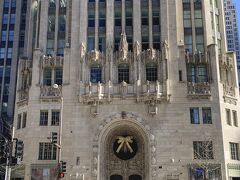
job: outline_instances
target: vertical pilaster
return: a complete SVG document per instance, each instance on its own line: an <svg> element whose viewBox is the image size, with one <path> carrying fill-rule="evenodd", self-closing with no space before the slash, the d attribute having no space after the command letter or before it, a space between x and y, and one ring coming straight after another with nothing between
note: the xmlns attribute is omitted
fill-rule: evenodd
<svg viewBox="0 0 240 180"><path fill-rule="evenodd" d="M137 41L140 43L141 43L141 1L139 0L133 0L133 43Z"/></svg>

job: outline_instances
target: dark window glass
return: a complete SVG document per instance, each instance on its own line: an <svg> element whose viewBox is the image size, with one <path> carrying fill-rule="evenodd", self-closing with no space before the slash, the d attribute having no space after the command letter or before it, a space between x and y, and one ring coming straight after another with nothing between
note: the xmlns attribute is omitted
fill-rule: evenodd
<svg viewBox="0 0 240 180"><path fill-rule="evenodd" d="M101 82L102 70L100 66L98 65L93 65L92 67L91 65L90 76L90 80L92 83L96 83Z"/></svg>
<svg viewBox="0 0 240 180"><path fill-rule="evenodd" d="M120 64L118 67L118 82L120 83L124 81L124 82L129 83L129 65L125 64Z"/></svg>

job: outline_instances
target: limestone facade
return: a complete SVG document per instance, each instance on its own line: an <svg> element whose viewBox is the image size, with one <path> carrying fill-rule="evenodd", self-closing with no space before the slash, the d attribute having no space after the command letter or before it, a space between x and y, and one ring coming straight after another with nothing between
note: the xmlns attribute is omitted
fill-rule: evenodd
<svg viewBox="0 0 240 180"><path fill-rule="evenodd" d="M52 179L57 166L58 153L47 153L47 147L42 144L51 142L48 138L52 132L59 132L59 119L57 124L53 123L53 112L62 112L61 159L67 162L67 171L64 179L81 179L94 180L134 179L153 180L179 180L194 179L204 170L209 178L230 180L234 177L240 177L240 165L239 156L234 160L230 142L239 147L240 140L239 119L239 96L235 54L226 51L223 11L223 2L219 0L214 2L207 0L198 1L192 0L177 0L173 1L163 0L157 2L150 0L132 0L132 43L128 42L127 18L128 0L116 1L111 0L90 2L86 0L67 0L66 32L64 57L47 53L48 29L48 18L49 2L44 0L41 4L38 15L38 43L35 48L33 59L25 60L20 60L18 76L15 117L16 137L24 141L24 155L19 170L12 175L26 180L37 179L37 175ZM199 2L202 20L202 38L203 50L199 44L197 34L200 28L192 26L192 50L186 49L187 45L184 13L189 14L191 24L197 24L197 12L193 10L199 10ZM114 145L118 137L129 138L130 149L125 138L123 154L127 152L136 151L136 155L128 160L123 160L117 157ZM155 48L153 18L155 4L159 4L160 20L160 39L158 48ZM105 43L105 50L99 49L101 29L99 21L102 11L101 7L105 7L106 12ZM157 81L148 81L146 68L149 63L155 64L157 68ZM56 72L58 68L63 69L63 82L59 89L53 89ZM206 74L198 74L199 80L192 80L195 75L188 67L199 67L206 66ZM128 78L120 82L119 67L122 63L128 66ZM92 82L92 65L100 67L100 82ZM115 27L118 17L115 12L121 6L121 27ZM148 9L148 25L142 25L144 11L144 7ZM143 35L148 27L148 48L143 48L144 41ZM27 112L26 127L21 127L21 114ZM94 26L89 28L91 13L91 8L94 8ZM51 69L50 84L46 82L45 69ZM88 52L91 34L94 34L94 48ZM115 46L116 34L120 28L121 33L117 50ZM210 114L210 123L206 123L206 108ZM208 142L209 145L196 147L197 142ZM137 143L137 148L133 148L133 140ZM47 124L39 122L47 118ZM57 10L61 1L56 1ZM51 145L52 152L57 149Z"/></svg>

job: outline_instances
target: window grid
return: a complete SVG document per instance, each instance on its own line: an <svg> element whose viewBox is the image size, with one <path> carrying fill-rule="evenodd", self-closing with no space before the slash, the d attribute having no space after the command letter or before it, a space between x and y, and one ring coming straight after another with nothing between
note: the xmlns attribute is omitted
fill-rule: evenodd
<svg viewBox="0 0 240 180"><path fill-rule="evenodd" d="M59 110L55 110L53 111L52 112L52 116L51 125L54 126L59 126L60 118L60 111Z"/></svg>
<svg viewBox="0 0 240 180"><path fill-rule="evenodd" d="M213 149L213 145L212 141L194 141L193 143L194 159L198 159L205 160L214 159Z"/></svg>
<svg viewBox="0 0 240 180"><path fill-rule="evenodd" d="M203 120L203 124L212 124L212 119L211 108L202 108L202 114Z"/></svg>
<svg viewBox="0 0 240 180"><path fill-rule="evenodd" d="M57 149L55 145L51 143L39 143L39 155L38 159L41 160L56 160L56 155Z"/></svg>
<svg viewBox="0 0 240 180"><path fill-rule="evenodd" d="M27 113L25 112L24 111L23 116L22 128L25 128L26 126L27 117Z"/></svg>
<svg viewBox="0 0 240 180"><path fill-rule="evenodd" d="M190 108L190 114L191 124L200 124L199 112L199 108Z"/></svg>
<svg viewBox="0 0 240 180"><path fill-rule="evenodd" d="M226 118L227 124L231 126L232 125L231 120L231 116L230 109L226 109Z"/></svg>
<svg viewBox="0 0 240 180"><path fill-rule="evenodd" d="M236 143L230 143L231 157L232 160L239 160L239 145Z"/></svg>
<svg viewBox="0 0 240 180"><path fill-rule="evenodd" d="M94 83L102 82L101 78L102 74L102 70L100 66L99 65L95 65L91 67L90 74L90 80L93 84Z"/></svg>
<svg viewBox="0 0 240 180"><path fill-rule="evenodd" d="M233 121L233 125L236 127L238 127L238 120L237 115L237 111L232 111Z"/></svg>
<svg viewBox="0 0 240 180"><path fill-rule="evenodd" d="M146 66L146 80L149 81L154 81L152 82L157 81L158 78L157 67L155 64L150 64Z"/></svg>
<svg viewBox="0 0 240 180"><path fill-rule="evenodd" d="M119 65L118 70L118 82L121 83L124 81L124 82L129 83L129 66L127 65Z"/></svg>
<svg viewBox="0 0 240 180"><path fill-rule="evenodd" d="M21 127L21 123L22 115L20 114L18 114L17 125L17 129L20 129Z"/></svg>
<svg viewBox="0 0 240 180"><path fill-rule="evenodd" d="M48 111L46 110L47 111L43 110L45 111L40 111L40 126L47 126L48 124Z"/></svg>

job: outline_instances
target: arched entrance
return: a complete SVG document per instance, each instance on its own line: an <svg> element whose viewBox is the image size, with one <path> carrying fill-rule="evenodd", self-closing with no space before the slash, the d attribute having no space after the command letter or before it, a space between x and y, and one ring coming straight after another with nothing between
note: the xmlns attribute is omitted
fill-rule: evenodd
<svg viewBox="0 0 240 180"><path fill-rule="evenodd" d="M149 142L147 133L141 125L133 120L122 119L113 121L107 126L100 138L100 162L101 166L99 170L100 180L149 180Z"/></svg>

